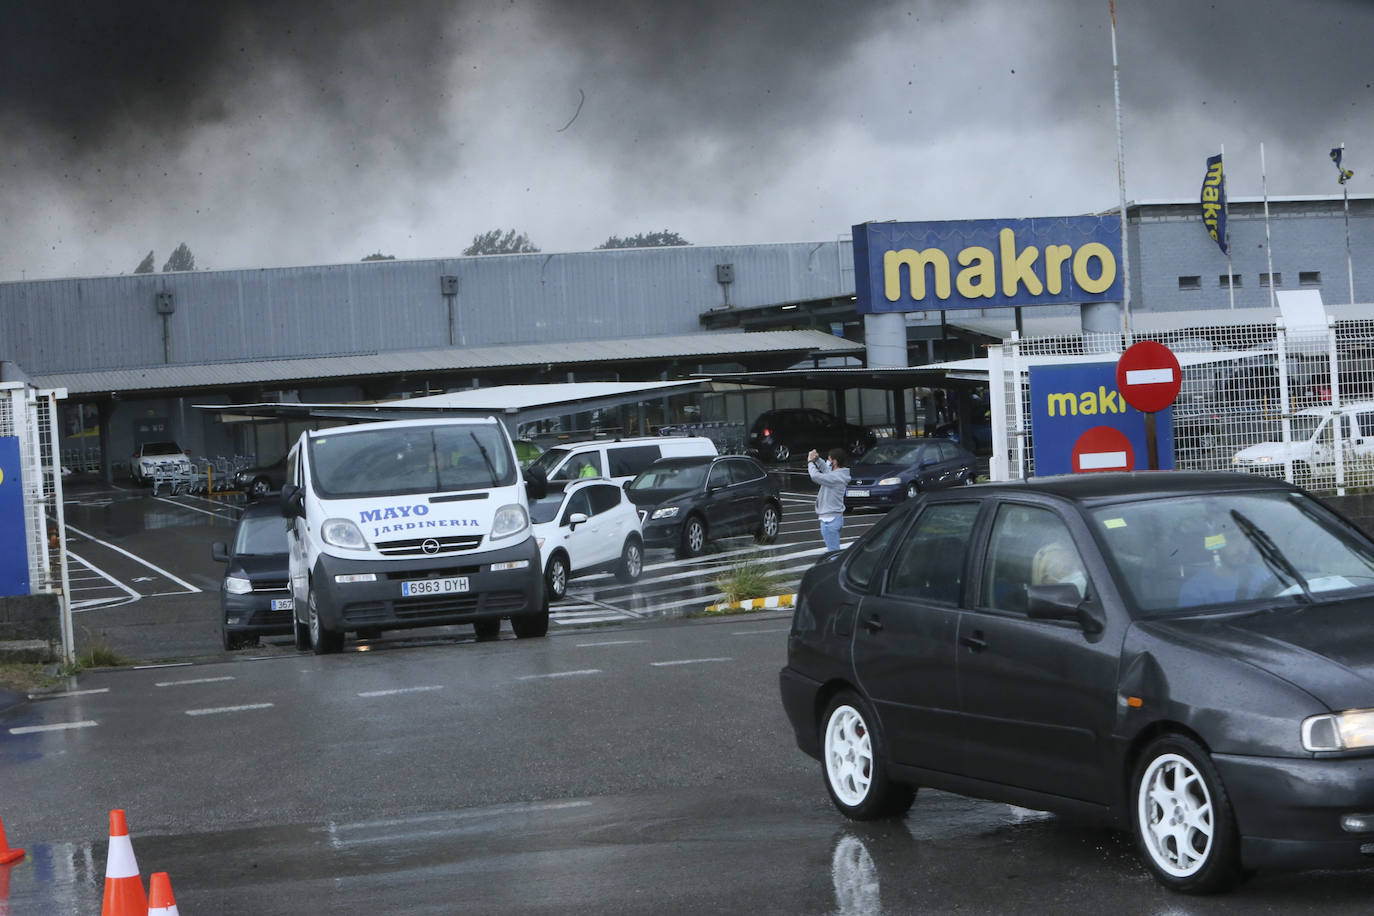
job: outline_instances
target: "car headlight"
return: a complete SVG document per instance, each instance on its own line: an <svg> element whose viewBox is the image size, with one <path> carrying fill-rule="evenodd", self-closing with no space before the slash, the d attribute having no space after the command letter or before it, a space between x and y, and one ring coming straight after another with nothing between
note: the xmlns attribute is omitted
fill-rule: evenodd
<svg viewBox="0 0 1374 916"><path fill-rule="evenodd" d="M524 533L529 526L528 514L525 508L518 504L510 504L502 507L496 512L490 538L496 540Z"/></svg>
<svg viewBox="0 0 1374 916"><path fill-rule="evenodd" d="M225 578L224 583L225 590L232 594L245 594L252 592L252 584L250 580L242 577L231 576Z"/></svg>
<svg viewBox="0 0 1374 916"><path fill-rule="evenodd" d="M368 545L363 535L355 523L348 519L336 518L323 521L320 530L321 538L325 543L341 548L359 550L366 549Z"/></svg>
<svg viewBox="0 0 1374 916"><path fill-rule="evenodd" d="M1301 731L1303 747L1309 751L1334 751L1374 747L1374 709L1358 709L1309 717L1303 721Z"/></svg>
<svg viewBox="0 0 1374 916"><path fill-rule="evenodd" d="M673 518L679 513L679 506L670 506L656 509L651 516L651 520Z"/></svg>
<svg viewBox="0 0 1374 916"><path fill-rule="evenodd" d="M900 477L887 477L878 481L878 486L890 486L899 485L903 482Z"/></svg>

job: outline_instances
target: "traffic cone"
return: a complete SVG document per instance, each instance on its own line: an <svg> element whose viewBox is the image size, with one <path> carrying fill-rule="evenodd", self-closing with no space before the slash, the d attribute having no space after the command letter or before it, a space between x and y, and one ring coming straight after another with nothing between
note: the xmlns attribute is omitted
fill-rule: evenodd
<svg viewBox="0 0 1374 916"><path fill-rule="evenodd" d="M110 813L110 837L101 916L147 916L148 903L144 887L139 876L138 867L128 832L124 809L113 809Z"/></svg>
<svg viewBox="0 0 1374 916"><path fill-rule="evenodd" d="M149 889L149 899L147 916L180 916L176 905L168 873L164 872L159 872L151 874Z"/></svg>
<svg viewBox="0 0 1374 916"><path fill-rule="evenodd" d="M0 821L0 865L13 863L23 858L25 853L23 849L18 848L14 849L9 849L6 839L2 821Z"/></svg>

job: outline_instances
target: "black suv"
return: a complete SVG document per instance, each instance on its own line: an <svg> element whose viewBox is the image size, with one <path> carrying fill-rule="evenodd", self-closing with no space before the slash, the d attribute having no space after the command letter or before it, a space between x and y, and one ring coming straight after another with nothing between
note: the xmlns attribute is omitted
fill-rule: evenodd
<svg viewBox="0 0 1374 916"><path fill-rule="evenodd" d="M747 451L763 460L784 463L795 457L803 458L810 449L816 449L823 454L832 448L840 447L856 458L873 446L877 438L867 428L849 423L823 411L806 408L765 410L752 424Z"/></svg>
<svg viewBox="0 0 1374 916"><path fill-rule="evenodd" d="M289 587L287 534L280 508L276 503L262 502L246 506L236 529L232 547L222 542L212 543L212 557L227 566L220 588L222 642L225 650L257 645L260 636L293 634L293 602Z"/></svg>
<svg viewBox="0 0 1374 916"><path fill-rule="evenodd" d="M742 456L696 456L660 459L625 485L626 493L640 511L645 547L673 547L681 557L699 556L713 539L734 535L753 535L759 543L772 543L778 535L781 513L779 490L758 461Z"/></svg>

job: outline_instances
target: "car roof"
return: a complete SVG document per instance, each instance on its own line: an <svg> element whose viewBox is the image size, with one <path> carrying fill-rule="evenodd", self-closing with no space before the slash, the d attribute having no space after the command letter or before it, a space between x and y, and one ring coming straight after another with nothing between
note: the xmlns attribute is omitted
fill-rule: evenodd
<svg viewBox="0 0 1374 916"><path fill-rule="evenodd" d="M651 467L685 467L708 464L728 457L733 458L742 458L746 456L706 455L685 456L662 458L655 461Z"/></svg>
<svg viewBox="0 0 1374 916"><path fill-rule="evenodd" d="M1268 491L1293 491L1293 487L1279 479L1239 472L1141 471L1057 475L978 485L980 491L990 488L1005 490L1010 494L1033 492L1043 493L1083 504L1101 504L1152 497L1167 497L1214 493Z"/></svg>
<svg viewBox="0 0 1374 916"><path fill-rule="evenodd" d="M1364 400L1366 401L1346 402L1335 408L1329 405L1306 408L1297 412L1302 415L1326 416L1338 412L1346 413L1374 408L1374 400Z"/></svg>

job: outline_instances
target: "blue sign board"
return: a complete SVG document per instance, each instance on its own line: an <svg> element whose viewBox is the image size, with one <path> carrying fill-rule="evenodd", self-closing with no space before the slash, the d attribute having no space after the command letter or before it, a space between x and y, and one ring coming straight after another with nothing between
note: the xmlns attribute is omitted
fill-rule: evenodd
<svg viewBox="0 0 1374 916"><path fill-rule="evenodd" d="M1086 470L1144 470L1148 468L1145 414L1128 405L1116 387L1116 362L1050 366L1032 366L1029 371L1034 466L1037 477ZM1172 407L1155 413L1159 469L1172 469L1175 464ZM1119 437L1099 435L1103 426L1125 435L1126 448L1101 447L1096 444Z"/></svg>
<svg viewBox="0 0 1374 916"><path fill-rule="evenodd" d="M866 223L852 227L856 283L856 306L859 313L970 309L1111 301L1123 299L1120 216L1113 215L995 220L938 221L909 223Z"/></svg>
<svg viewBox="0 0 1374 916"><path fill-rule="evenodd" d="M30 590L19 440L16 436L0 437L0 596L28 595Z"/></svg>

